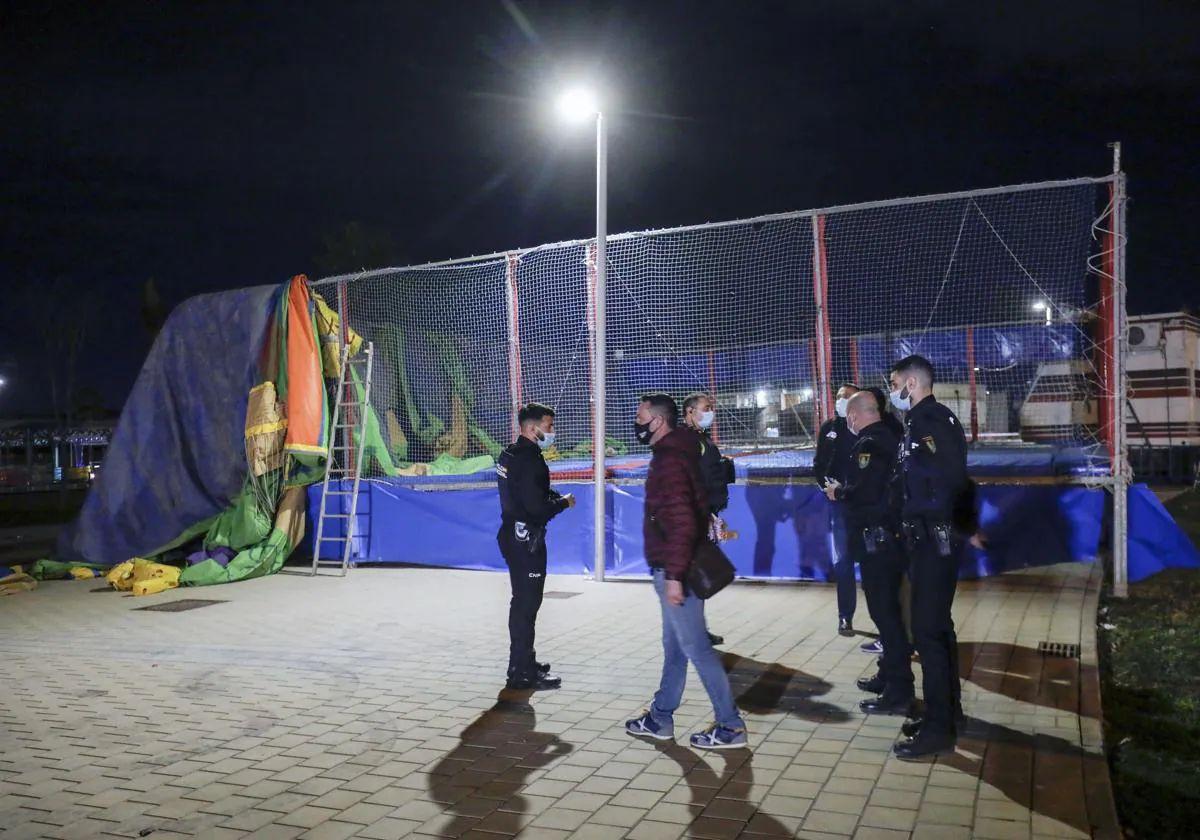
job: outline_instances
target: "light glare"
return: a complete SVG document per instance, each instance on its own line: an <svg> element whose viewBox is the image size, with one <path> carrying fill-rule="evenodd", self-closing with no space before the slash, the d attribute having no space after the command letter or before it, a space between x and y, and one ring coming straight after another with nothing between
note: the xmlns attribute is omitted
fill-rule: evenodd
<svg viewBox="0 0 1200 840"><path fill-rule="evenodd" d="M585 88L573 88L564 92L557 101L557 108L561 117L572 122L580 122L598 113L599 107L597 99L593 92Z"/></svg>

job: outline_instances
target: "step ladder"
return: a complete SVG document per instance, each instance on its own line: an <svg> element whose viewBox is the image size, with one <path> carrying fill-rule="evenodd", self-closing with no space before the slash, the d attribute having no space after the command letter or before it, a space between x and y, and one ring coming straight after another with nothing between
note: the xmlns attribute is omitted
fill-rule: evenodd
<svg viewBox="0 0 1200 840"><path fill-rule="evenodd" d="M318 575L322 569L335 570L343 577L351 566L350 559L357 519L357 506L361 474L364 458L364 443L367 414L369 410L373 367L373 342L367 342L361 352L352 356L349 343L343 349L341 365L331 425L313 555L312 575ZM323 560L321 548L331 544L341 546L340 558ZM330 504L330 499L343 500L348 497L349 504ZM330 536L328 526L333 523L341 525Z"/></svg>

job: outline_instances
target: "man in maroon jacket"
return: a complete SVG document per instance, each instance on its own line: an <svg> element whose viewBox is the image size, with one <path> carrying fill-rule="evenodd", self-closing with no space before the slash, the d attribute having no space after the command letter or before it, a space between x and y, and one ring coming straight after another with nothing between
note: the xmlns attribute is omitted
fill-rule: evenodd
<svg viewBox="0 0 1200 840"><path fill-rule="evenodd" d="M682 700L689 660L694 665L714 707L715 724L691 736L690 743L700 749L742 748L747 745L746 727L735 705L727 675L707 635L703 601L685 591L684 583L698 540L707 538L708 504L699 466L700 439L692 429L678 426L678 407L667 394L651 394L641 398L634 426L638 441L651 446L653 453L646 482L643 531L644 549L662 611L664 660L660 686L648 710L626 724L627 733L662 740L674 739L673 714Z"/></svg>

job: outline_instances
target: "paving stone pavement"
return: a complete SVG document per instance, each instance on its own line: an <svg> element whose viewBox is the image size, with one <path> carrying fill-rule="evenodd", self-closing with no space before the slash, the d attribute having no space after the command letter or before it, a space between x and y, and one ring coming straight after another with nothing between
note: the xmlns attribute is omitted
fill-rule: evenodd
<svg viewBox="0 0 1200 840"><path fill-rule="evenodd" d="M709 603L709 624L727 638L725 661L749 727L752 749L702 755L686 746L686 734L706 724L712 711L693 671L677 722L680 743L649 744L625 736L621 723L646 705L657 683L661 653L657 602L647 584L550 576L547 589L576 595L544 602L537 650L564 678L563 690L531 695L500 691L506 654L506 575L430 569L357 569L345 578L282 574L254 581L139 598L103 590L98 581L54 582L0 601L0 635L5 645L0 731L0 833L4 838L177 837L344 838L454 837L667 840L684 837L1008 838L1118 836L1101 744L1094 630L1099 568L1064 564L961 585L955 607L969 727L954 756L910 765L888 757L901 720L860 715L854 680L875 667L856 639L837 637L834 589L825 585L736 585ZM184 612L144 611L141 607L189 598L218 599L223 602ZM1081 659L1046 658L1036 651L1041 640L1080 644Z"/></svg>

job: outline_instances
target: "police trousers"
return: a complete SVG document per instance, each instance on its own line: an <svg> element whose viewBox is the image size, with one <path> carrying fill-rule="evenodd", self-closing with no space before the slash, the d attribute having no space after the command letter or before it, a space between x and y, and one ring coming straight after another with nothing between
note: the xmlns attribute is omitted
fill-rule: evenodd
<svg viewBox="0 0 1200 840"><path fill-rule="evenodd" d="M511 594L508 622L510 645L508 676L512 679L530 679L536 676L535 627L538 612L542 603L547 565L547 555L543 529L525 529L525 539L519 538L516 523L502 523L497 537L499 546L510 574Z"/></svg>
<svg viewBox="0 0 1200 840"><path fill-rule="evenodd" d="M880 673L885 683L885 697L899 701L912 698L914 691L914 679L911 662L912 650L904 623L900 595L907 564L907 559L896 540L892 538L876 546L874 553L869 552L861 525L852 525L849 530L849 546L861 570L861 580L869 614L879 631L883 651Z"/></svg>
<svg viewBox="0 0 1200 840"><path fill-rule="evenodd" d="M922 687L925 704L925 723L922 731L940 734L954 734L956 712L960 706L961 687L959 682L957 641L951 611L956 590L961 542L956 536L951 541L950 556L944 556L939 550L936 540L923 519L906 524L906 550L909 560L909 575L911 583L911 619L914 645L920 657L923 675Z"/></svg>

